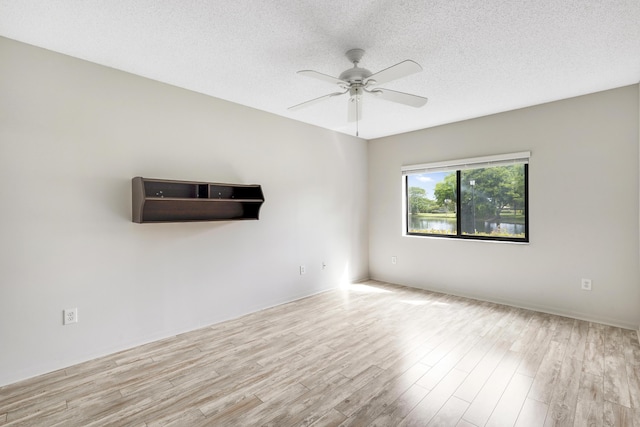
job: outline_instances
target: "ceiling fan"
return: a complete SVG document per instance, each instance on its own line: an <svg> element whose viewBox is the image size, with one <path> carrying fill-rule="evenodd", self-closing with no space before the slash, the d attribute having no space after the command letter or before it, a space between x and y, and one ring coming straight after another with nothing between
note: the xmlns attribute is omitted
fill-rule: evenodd
<svg viewBox="0 0 640 427"><path fill-rule="evenodd" d="M344 71L337 78L316 71L308 70L298 71L298 74L322 80L337 85L341 90L289 107L289 110L295 110L312 105L329 98L346 94L349 94L348 111L348 121L352 122L360 120L362 116L361 100L364 94L372 95L382 99L418 108L426 104L427 98L415 95L382 88L378 86L423 70L422 66L411 60L406 60L373 74L368 70L358 66L365 51L361 49L351 49L345 53L349 61L353 63L353 67Z"/></svg>

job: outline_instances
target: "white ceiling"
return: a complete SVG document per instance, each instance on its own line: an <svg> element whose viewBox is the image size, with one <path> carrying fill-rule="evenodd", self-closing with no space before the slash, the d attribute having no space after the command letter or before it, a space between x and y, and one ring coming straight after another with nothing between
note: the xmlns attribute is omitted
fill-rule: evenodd
<svg viewBox="0 0 640 427"><path fill-rule="evenodd" d="M359 124L360 136L368 139L400 133L636 83L640 81L640 0L281 0L0 0L0 35L23 42L336 131L355 134L355 124L347 122L347 96L333 98L300 111L287 111L287 107L337 90L331 84L297 75L295 71L309 68L335 77L351 66L343 52L356 47L367 50L360 66L375 72L409 58L421 64L424 71L382 86L387 88L429 97L428 105L417 109L374 98L364 98L363 117Z"/></svg>

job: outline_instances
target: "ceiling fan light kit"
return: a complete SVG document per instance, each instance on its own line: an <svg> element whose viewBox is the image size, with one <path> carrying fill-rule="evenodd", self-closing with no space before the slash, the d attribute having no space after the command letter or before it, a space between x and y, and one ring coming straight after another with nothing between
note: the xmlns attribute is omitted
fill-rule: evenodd
<svg viewBox="0 0 640 427"><path fill-rule="evenodd" d="M365 53L364 49L351 49L345 53L348 60L353 63L353 67L342 72L338 78L311 70L297 71L301 75L314 78L337 85L341 91L332 93L300 103L289 108L289 110L295 110L312 105L332 97L349 94L348 111L348 121L357 123L362 117L361 101L364 94L374 95L385 100L417 108L424 106L427 102L427 98L420 96L378 87L379 85L422 71L422 66L411 60L406 60L380 71L375 74L364 68L359 67L359 63Z"/></svg>

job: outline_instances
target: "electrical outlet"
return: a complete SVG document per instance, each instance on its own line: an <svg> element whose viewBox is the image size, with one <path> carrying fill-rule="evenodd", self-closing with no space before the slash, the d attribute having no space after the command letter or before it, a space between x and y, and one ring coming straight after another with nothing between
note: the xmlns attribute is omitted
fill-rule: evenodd
<svg viewBox="0 0 640 427"><path fill-rule="evenodd" d="M591 279L587 279L583 278L581 282L581 289L587 291L591 291L592 289L592 283Z"/></svg>
<svg viewBox="0 0 640 427"><path fill-rule="evenodd" d="M397 258L396 256L392 256L391 259L391 263L395 265L396 263L397 265Z"/></svg>
<svg viewBox="0 0 640 427"><path fill-rule="evenodd" d="M324 261L322 264L322 270L325 270L327 267L327 265Z"/></svg>
<svg viewBox="0 0 640 427"><path fill-rule="evenodd" d="M306 274L306 267L303 265L302 265L299 267L300 275L302 275Z"/></svg>
<svg viewBox="0 0 640 427"><path fill-rule="evenodd" d="M72 309L67 309L63 310L63 325L66 325L79 322L78 321L78 309L76 308L70 308Z"/></svg>

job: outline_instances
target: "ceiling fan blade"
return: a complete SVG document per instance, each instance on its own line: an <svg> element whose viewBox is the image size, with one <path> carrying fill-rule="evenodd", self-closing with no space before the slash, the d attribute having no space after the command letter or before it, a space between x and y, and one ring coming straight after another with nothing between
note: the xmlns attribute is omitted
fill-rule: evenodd
<svg viewBox="0 0 640 427"><path fill-rule="evenodd" d="M327 99L336 96L342 95L346 93L346 91L344 92L336 92L332 93L313 99L309 100L293 106L289 107L288 110L295 110L309 106L319 102L325 99Z"/></svg>
<svg viewBox="0 0 640 427"><path fill-rule="evenodd" d="M378 85L394 80L422 71L422 66L411 60L406 60L404 61L371 75L365 82L366 83Z"/></svg>
<svg viewBox="0 0 640 427"><path fill-rule="evenodd" d="M382 99L418 108L423 106L428 102L428 98L406 93L391 90L387 89L379 88L368 92Z"/></svg>
<svg viewBox="0 0 640 427"><path fill-rule="evenodd" d="M348 106L348 122L356 122L362 120L362 99L358 97L353 97L349 99Z"/></svg>
<svg viewBox="0 0 640 427"><path fill-rule="evenodd" d="M335 77L311 70L302 70L297 72L297 74L317 79L341 86L345 86L345 87L349 85L349 83L345 81Z"/></svg>

